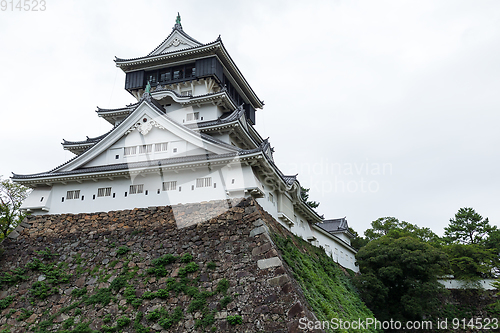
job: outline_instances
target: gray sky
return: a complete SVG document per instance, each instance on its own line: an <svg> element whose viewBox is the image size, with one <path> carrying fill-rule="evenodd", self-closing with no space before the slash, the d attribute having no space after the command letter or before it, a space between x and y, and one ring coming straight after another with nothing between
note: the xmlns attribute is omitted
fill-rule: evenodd
<svg viewBox="0 0 500 333"><path fill-rule="evenodd" d="M298 173L302 186L311 187L311 199L321 202L318 211L327 218L346 216L351 226L361 234L378 217L391 216L433 229L439 235L460 207L471 207L500 227L499 125L500 57L500 1L209 1L76 1L46 0L46 10L37 12L0 11L1 116L0 175L33 173L51 170L73 156L59 145L62 139L79 140L99 135L110 129L110 125L95 114L96 107L120 107L135 100L123 89L125 74L114 66L114 56L125 58L144 56L160 44L170 32L179 10L184 31L202 43L212 42L220 34L227 49L259 97L265 101L265 108L257 111L257 130L276 148L275 159L285 174Z"/></svg>

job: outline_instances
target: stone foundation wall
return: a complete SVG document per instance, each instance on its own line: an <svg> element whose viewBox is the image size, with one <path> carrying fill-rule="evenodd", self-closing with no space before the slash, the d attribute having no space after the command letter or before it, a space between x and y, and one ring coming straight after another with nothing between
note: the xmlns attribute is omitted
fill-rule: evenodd
<svg viewBox="0 0 500 333"><path fill-rule="evenodd" d="M282 263L282 258L268 235L270 229L288 233L252 199L232 200L91 214L31 216L2 244L5 251L0 259L0 329L8 329L12 332L31 332L39 330L71 332L88 324L88 330L134 332L298 332L298 319L302 317L315 318L309 310L302 292ZM156 260L168 254L173 255L171 262L167 263ZM107 304L102 299L106 295L111 297ZM151 318L153 312L158 313L157 319ZM224 290L225 280L230 288Z"/></svg>

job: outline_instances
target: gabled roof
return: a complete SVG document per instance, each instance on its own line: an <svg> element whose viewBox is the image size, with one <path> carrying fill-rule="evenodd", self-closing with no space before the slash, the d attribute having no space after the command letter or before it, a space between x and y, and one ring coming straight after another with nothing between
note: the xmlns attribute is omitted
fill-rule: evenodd
<svg viewBox="0 0 500 333"><path fill-rule="evenodd" d="M329 232L335 232L348 230L348 225L346 217L343 217L343 218L324 220L323 223L319 226L323 229Z"/></svg>
<svg viewBox="0 0 500 333"><path fill-rule="evenodd" d="M153 50L147 55L150 56L157 55L162 53L171 46L175 46L183 44L188 45L186 48L204 45L193 38L183 31L181 24L175 24L171 32L164 41ZM179 51L179 48L175 49Z"/></svg>
<svg viewBox="0 0 500 333"><path fill-rule="evenodd" d="M224 66L230 74L237 82L243 93L248 99L255 109L264 107L264 102L260 100L246 80L241 72L236 65L224 46L219 35L215 41L207 44L201 44L194 46L170 51L166 51L156 54L165 41L151 53L146 56L128 59L124 59L115 57L116 66L121 68L125 72L132 71L159 64L176 60L184 60L195 57L205 57L216 54ZM177 31L174 26L174 32Z"/></svg>

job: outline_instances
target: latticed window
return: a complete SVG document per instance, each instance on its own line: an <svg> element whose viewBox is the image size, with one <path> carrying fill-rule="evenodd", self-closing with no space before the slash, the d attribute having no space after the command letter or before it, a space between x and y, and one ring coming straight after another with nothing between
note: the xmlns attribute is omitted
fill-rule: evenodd
<svg viewBox="0 0 500 333"><path fill-rule="evenodd" d="M165 191L176 190L177 186L177 181L166 181L168 182L163 182L162 185L163 191Z"/></svg>
<svg viewBox="0 0 500 333"><path fill-rule="evenodd" d="M111 187L107 187L105 188L98 188L97 196L100 197L110 196L111 194Z"/></svg>
<svg viewBox="0 0 500 333"><path fill-rule="evenodd" d="M152 151L152 144L146 144L148 145L143 145L139 146L139 153L142 154L147 153L151 153Z"/></svg>
<svg viewBox="0 0 500 333"><path fill-rule="evenodd" d="M155 150L156 152L161 151L167 151L167 145L168 147L167 143L156 143L155 146Z"/></svg>
<svg viewBox="0 0 500 333"><path fill-rule="evenodd" d="M204 178L197 178L196 181L196 187L211 187L212 185L212 181L211 177L208 177Z"/></svg>
<svg viewBox="0 0 500 333"><path fill-rule="evenodd" d="M181 94L183 96L192 96L192 90L185 90L187 91L182 91Z"/></svg>
<svg viewBox="0 0 500 333"><path fill-rule="evenodd" d="M191 121L200 119L199 118L199 112L196 112L192 113L188 113L186 116L186 121Z"/></svg>
<svg viewBox="0 0 500 333"><path fill-rule="evenodd" d="M136 154L136 149L137 147L135 146L133 147L125 147L124 150L124 154L125 156L132 155Z"/></svg>
<svg viewBox="0 0 500 333"><path fill-rule="evenodd" d="M136 194L143 193L144 185L145 184L139 184L135 185L130 185L129 193L132 194Z"/></svg>
<svg viewBox="0 0 500 333"><path fill-rule="evenodd" d="M80 195L80 190L74 190L70 191L67 191L66 199L70 200L71 199L79 199Z"/></svg>

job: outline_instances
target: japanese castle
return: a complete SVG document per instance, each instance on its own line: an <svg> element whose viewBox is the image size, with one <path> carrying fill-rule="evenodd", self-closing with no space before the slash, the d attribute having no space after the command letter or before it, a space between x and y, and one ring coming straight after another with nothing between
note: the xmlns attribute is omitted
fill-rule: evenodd
<svg viewBox="0 0 500 333"><path fill-rule="evenodd" d="M301 187L295 175L283 175L273 160L273 149L267 139L263 139L255 129L256 111L263 108L264 104L251 87L227 51L220 37L210 43L204 44L191 37L183 29L178 15L176 23L167 38L146 56L129 59L115 58L116 65L126 73L125 88L135 99L134 103L115 109L97 109L96 114L114 126L110 131L100 136L80 141L62 141L63 148L75 154L74 158L48 172L27 175L13 174L12 180L34 189L21 208L35 214L52 214L101 212L239 198L251 196L270 214L288 229L317 246L322 246L339 264L358 272L354 256L356 252L350 245L351 234L345 219L324 221L301 197Z"/></svg>

